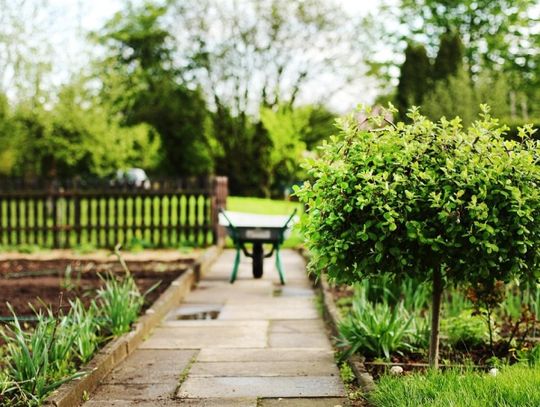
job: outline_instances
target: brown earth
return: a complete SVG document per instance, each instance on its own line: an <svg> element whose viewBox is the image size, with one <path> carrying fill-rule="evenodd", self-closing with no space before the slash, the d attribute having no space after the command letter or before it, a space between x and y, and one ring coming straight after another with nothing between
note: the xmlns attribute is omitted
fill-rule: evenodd
<svg viewBox="0 0 540 407"><path fill-rule="evenodd" d="M118 261L98 261L66 259L58 259L41 261L28 259L0 260L0 317L7 317L11 316L7 303L11 304L16 314L22 316L30 316L34 313L33 309L42 309L46 306L51 307L56 313L61 305L64 313L69 306L69 300L79 297L87 306L95 295L96 289L103 286L103 282L99 277L98 273L103 276L109 272L120 275L124 272ZM188 260L169 261L165 262L145 260L126 262L139 288L143 293L155 284L160 282L157 288L153 290L147 295L145 307L150 306L169 285L175 279L187 268Z"/></svg>

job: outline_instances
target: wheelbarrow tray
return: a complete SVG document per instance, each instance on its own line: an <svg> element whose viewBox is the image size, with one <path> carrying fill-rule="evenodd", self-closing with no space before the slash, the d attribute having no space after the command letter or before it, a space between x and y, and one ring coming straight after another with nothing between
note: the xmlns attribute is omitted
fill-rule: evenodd
<svg viewBox="0 0 540 407"><path fill-rule="evenodd" d="M293 223L297 222L296 209L292 214L287 216L273 215L263 215L237 212L233 212L221 210L219 216L220 225L225 226L235 245L237 252L232 274L231 277L231 283L235 281L240 257L240 251L243 251L246 256L253 258L253 274L255 278L260 278L263 272L262 267L262 261L264 257L269 257L276 251L276 264L280 277L281 283L284 284L284 275L279 253L280 246L290 233L290 229ZM263 244L272 244L272 251L268 254L264 256ZM252 253L248 252L245 246L248 243L254 244Z"/></svg>

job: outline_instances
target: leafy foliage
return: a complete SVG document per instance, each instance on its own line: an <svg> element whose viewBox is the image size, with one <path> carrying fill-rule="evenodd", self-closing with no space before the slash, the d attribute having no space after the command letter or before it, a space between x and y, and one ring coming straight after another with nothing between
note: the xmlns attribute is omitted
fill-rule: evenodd
<svg viewBox="0 0 540 407"><path fill-rule="evenodd" d="M432 123L413 109L410 113L411 124L387 125L384 116L368 117L370 128L360 126L355 117L351 116L341 121L341 133L322 148L321 159L308 161L307 167L312 179L297 190L297 195L308 208L303 223L303 232L312 255L311 266L318 272L326 271L330 279L340 283L353 283L373 275L388 274L415 277L425 281L433 277L433 303L439 303L442 290L441 271L448 282L472 281L488 286L498 280L507 281L512 277L532 277L538 270L540 247L540 172L537 153L538 143L530 139L531 127L521 129L522 142L508 141L502 137L504 130L483 105L481 118L465 130L459 118ZM435 365L439 310L437 305L433 312L431 360Z"/></svg>
<svg viewBox="0 0 540 407"><path fill-rule="evenodd" d="M446 265L448 278L455 281L506 279L516 273L532 274L538 261L540 196L537 186L540 178L535 151L537 143L527 138L530 130L522 129L523 143L504 140L501 136L504 130L489 115L485 106L484 113L470 128L464 130L458 118L432 123L414 110L410 113L411 123L372 129L359 128L353 116L341 121L342 136L334 138L324 147L321 159L309 161L308 170L313 179L296 192L309 209L304 220L304 232L318 270L327 270L332 280L354 282L365 276L387 273L416 275L424 279L428 271L440 265ZM373 125L382 124L382 117L371 117Z"/></svg>
<svg viewBox="0 0 540 407"><path fill-rule="evenodd" d="M170 175L197 175L210 173L213 165L205 132L205 122L207 115L206 102L200 90L189 89L181 79L179 73L174 67L172 57L175 51L169 32L162 26L162 19L168 8L157 6L145 1L140 7L129 6L126 12L119 12L110 20L99 37L99 42L108 48L108 56L98 66L97 72L103 83L101 94L104 104L111 106L112 111L121 115L124 124L131 125L146 123L154 127L160 135L163 152L161 170Z"/></svg>
<svg viewBox="0 0 540 407"><path fill-rule="evenodd" d="M463 45L459 33L455 32L446 32L441 35L440 40L439 49L434 62L432 76L433 80L443 80L453 75L456 75L463 66Z"/></svg>
<svg viewBox="0 0 540 407"><path fill-rule="evenodd" d="M0 330L0 334L6 343L6 353L7 377L13 384L10 391L4 391L9 394L14 393L16 398L31 405L39 405L40 401L51 391L80 374L75 373L75 366L72 358L74 349L73 345L76 339L77 332L70 328L68 317L62 317L57 320L49 310L49 315L37 314L38 319L35 329L29 333L25 331L14 314L15 318L13 323L5 330Z"/></svg>
<svg viewBox="0 0 540 407"><path fill-rule="evenodd" d="M268 133L272 144L272 148L270 154L270 172L273 176L272 184L277 180L284 184L282 187L289 185L296 181L299 171L299 163L306 148L305 144L302 140L302 134L308 125L310 113L310 108L304 108L292 109L286 106L280 106L278 109L262 108L260 114L262 123Z"/></svg>
<svg viewBox="0 0 540 407"><path fill-rule="evenodd" d="M428 328L424 313L429 297L428 287L424 284L418 285L416 281L410 279L396 284L386 276L365 280L355 285L355 292L345 317L339 326L340 337L338 345L345 348L345 355L357 353L366 356L389 359L392 354L403 351L411 351L426 345Z"/></svg>
<svg viewBox="0 0 540 407"><path fill-rule="evenodd" d="M347 348L346 355L353 354L359 352L364 355L369 356L382 357L389 359L391 354L403 350L411 350L410 338L414 333L411 326L413 317L409 315L402 303L392 307L385 303L373 303L367 300L364 294L360 292L355 294L349 316L342 321L339 326L340 337L338 345Z"/></svg>
<svg viewBox="0 0 540 407"><path fill-rule="evenodd" d="M397 88L396 103L401 116L405 119L406 111L412 106L417 106L421 105L429 88L429 82L431 78L431 63L427 55L425 47L421 45L409 43L405 51L405 60L401 67L399 82Z"/></svg>
<svg viewBox="0 0 540 407"><path fill-rule="evenodd" d="M109 275L108 278L100 277L105 281L105 286L97 291L97 304L104 314L104 318L101 323L105 331L111 333L114 337L129 331L132 323L136 320L144 303L144 297L140 292L135 283L134 278L130 275L126 275L121 279L117 279L114 275Z"/></svg>
<svg viewBox="0 0 540 407"><path fill-rule="evenodd" d="M463 68L459 68L456 74L434 82L433 87L425 96L422 105L422 110L431 120L439 120L443 117L451 118L449 117L459 116L463 124L467 126L471 124L478 112L477 96L470 77L467 71Z"/></svg>
<svg viewBox="0 0 540 407"><path fill-rule="evenodd" d="M481 345L487 343L489 336L488 330L485 319L478 315L472 315L470 311L463 310L459 315L442 320L441 328L442 332L446 334L448 338L448 343L452 346L465 346L465 347Z"/></svg>
<svg viewBox="0 0 540 407"><path fill-rule="evenodd" d="M76 372L79 366L89 361L101 343L108 339L104 336L110 334L117 336L129 331L131 325L138 316L146 295L141 295L120 254L116 252L127 274L121 279L111 276L105 280L105 286L97 292L97 302L92 301L89 307L85 308L80 300L70 301L70 312L65 315L55 315L49 308L46 313L36 313L37 320L35 326L30 329L22 325L13 310L13 321L5 329L0 327L0 338L7 344L0 349L2 360L0 367L0 404L8 406L37 406L52 391L65 382L84 375L84 371ZM154 285L148 292L158 285Z"/></svg>

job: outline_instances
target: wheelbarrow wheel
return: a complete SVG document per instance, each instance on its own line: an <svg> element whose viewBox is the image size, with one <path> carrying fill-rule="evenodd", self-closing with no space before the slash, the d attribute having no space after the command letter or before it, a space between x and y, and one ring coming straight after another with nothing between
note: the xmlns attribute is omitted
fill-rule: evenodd
<svg viewBox="0 0 540 407"><path fill-rule="evenodd" d="M261 243L254 243L253 246L253 277L257 279L261 278L263 274L263 268L264 254L263 247Z"/></svg>

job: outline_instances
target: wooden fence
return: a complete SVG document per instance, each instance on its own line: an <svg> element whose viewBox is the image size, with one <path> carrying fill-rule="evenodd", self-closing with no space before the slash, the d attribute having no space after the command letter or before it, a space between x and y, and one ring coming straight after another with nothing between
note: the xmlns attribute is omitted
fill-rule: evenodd
<svg viewBox="0 0 540 407"><path fill-rule="evenodd" d="M218 225L218 207L225 207L228 190L226 176L198 179L157 180L142 188L120 186L77 180L43 182L39 181L0 180L0 245L38 245L42 247L63 248L89 245L109 249L119 243L125 246L138 245L153 247L204 246L219 242L223 237L223 232Z"/></svg>

